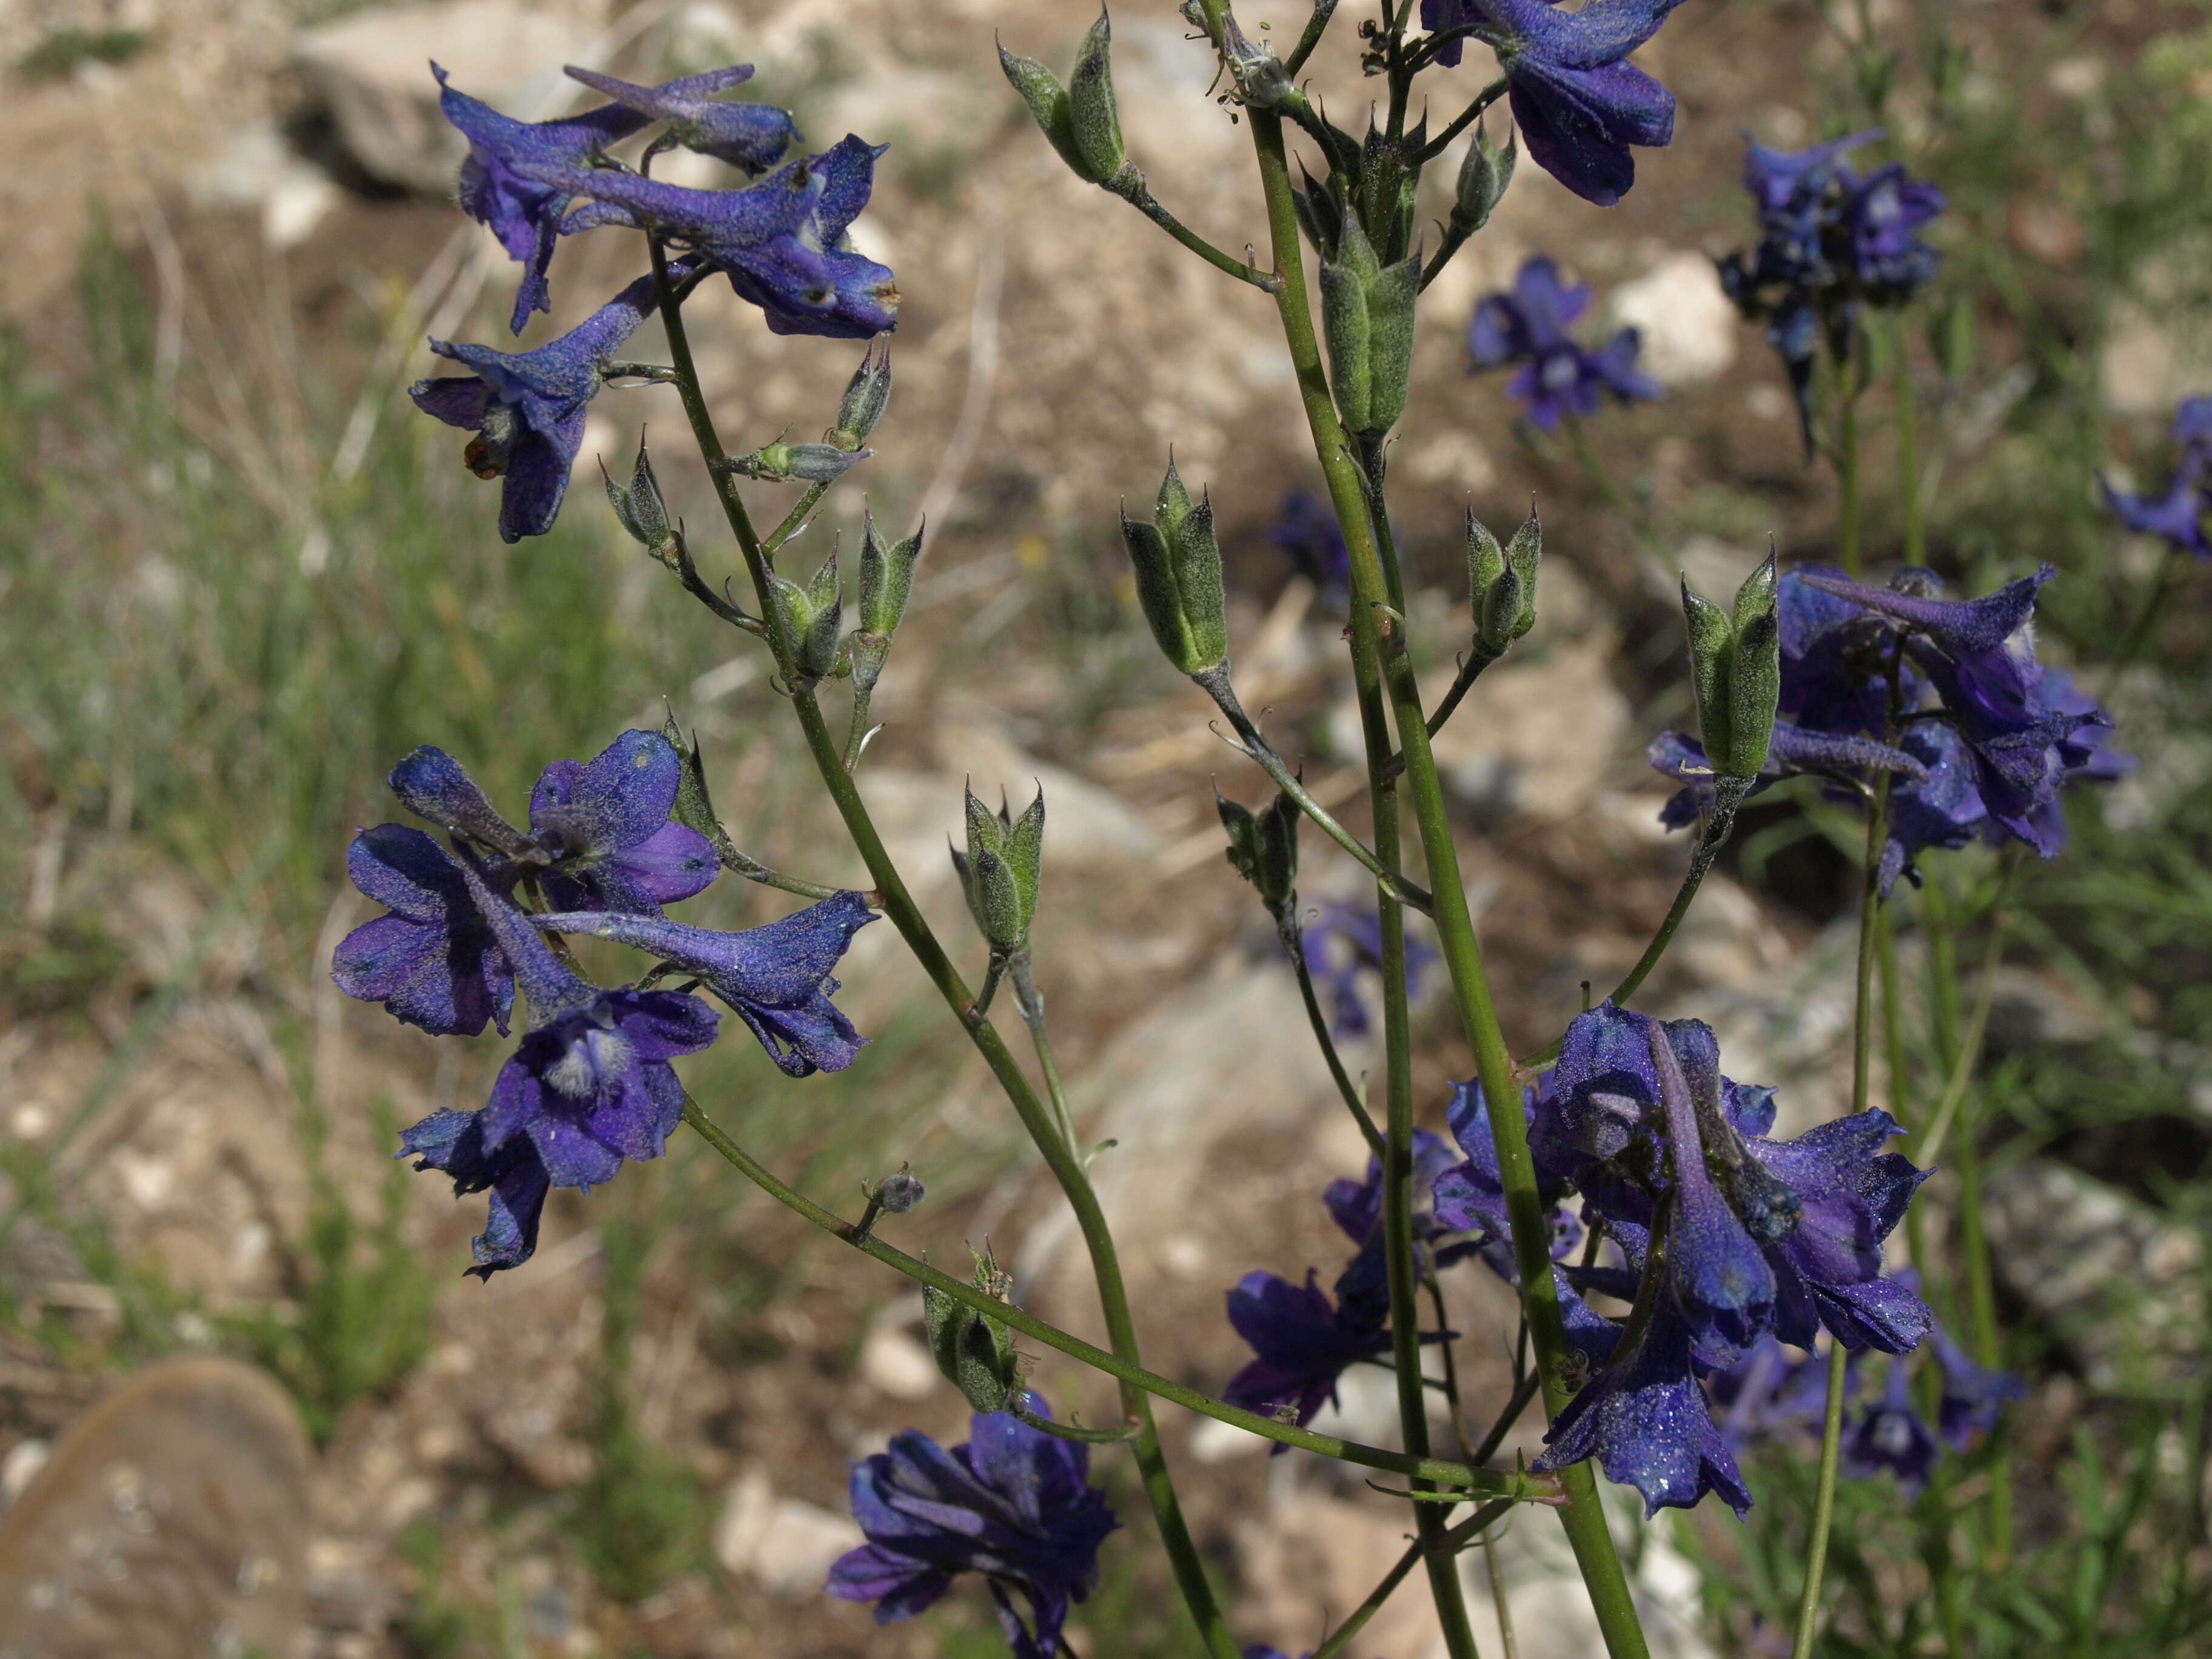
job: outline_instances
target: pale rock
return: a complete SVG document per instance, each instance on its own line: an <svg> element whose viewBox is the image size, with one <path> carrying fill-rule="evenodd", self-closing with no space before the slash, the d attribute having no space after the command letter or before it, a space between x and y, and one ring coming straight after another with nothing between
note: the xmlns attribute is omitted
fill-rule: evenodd
<svg viewBox="0 0 2212 1659"><path fill-rule="evenodd" d="M1636 327L1642 336L1641 367L1666 386L1685 386L1718 379L1735 362L1740 322L1735 308L1721 289L1713 261L1700 253L1686 250L1669 252L1643 276L1614 289L1606 307L1614 325Z"/></svg>
<svg viewBox="0 0 2212 1659"><path fill-rule="evenodd" d="M1758 568L1765 556L1765 550L1731 542L1699 532L1686 538L1675 553L1680 575L1687 579L1694 591L1725 608L1730 605L1740 585ZM1669 602L1679 603L1679 584L1669 584L1663 595Z"/></svg>
<svg viewBox="0 0 2212 1659"><path fill-rule="evenodd" d="M588 58L591 35L552 9L507 0L464 0L457 5L377 6L301 33L292 52L330 107L339 139L351 157L375 179L428 193L447 193L467 145L439 112L438 87L425 60L434 60L449 71L453 86L520 119L545 118L572 106L562 65Z"/></svg>
<svg viewBox="0 0 2212 1659"><path fill-rule="evenodd" d="M1474 492L1486 492L1495 485L1498 475L1496 462L1486 447L1470 432L1462 428L1446 427L1413 444L1402 463L1405 472L1419 482Z"/></svg>
<svg viewBox="0 0 2212 1659"><path fill-rule="evenodd" d="M18 1441L0 1461L0 1510L13 1504L19 1498L49 1459L52 1448L47 1441L37 1438L27 1438Z"/></svg>
<svg viewBox="0 0 2212 1659"><path fill-rule="evenodd" d="M860 1528L851 1520L794 1498L777 1498L766 1470L754 1464L732 1483L711 1539L715 1559L728 1573L749 1575L764 1589L777 1595L818 1594L830 1565L842 1554L865 1541Z"/></svg>
<svg viewBox="0 0 2212 1659"><path fill-rule="evenodd" d="M1437 736L1432 747L1446 787L1460 798L1538 823L1559 823L1585 810L1601 791L1629 722L1629 705L1611 678L1611 649L1605 641L1590 639L1530 661L1511 656L1485 672L1462 709ZM1424 701L1433 708L1451 684L1449 672L1430 675L1423 688Z"/></svg>
<svg viewBox="0 0 2212 1659"><path fill-rule="evenodd" d="M988 77L929 68L888 66L883 71L842 84L810 112L809 127L826 136L864 132L871 143L893 144L892 155L910 165L970 161L1006 119L1003 80L994 67Z"/></svg>
<svg viewBox="0 0 2212 1659"><path fill-rule="evenodd" d="M1264 1437L1214 1418L1200 1418L1193 1425L1187 1438L1190 1455L1200 1464L1212 1465L1267 1453L1273 1443Z"/></svg>
<svg viewBox="0 0 2212 1659"><path fill-rule="evenodd" d="M857 1360L860 1378L875 1390L891 1398L904 1401L917 1401L929 1397L943 1382L930 1351L909 1332L894 1326L884 1325L872 1330L864 1340Z"/></svg>

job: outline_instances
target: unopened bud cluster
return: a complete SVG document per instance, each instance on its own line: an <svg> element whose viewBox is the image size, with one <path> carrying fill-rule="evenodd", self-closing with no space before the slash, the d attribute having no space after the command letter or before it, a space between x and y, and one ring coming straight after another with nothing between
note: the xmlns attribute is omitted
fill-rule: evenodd
<svg viewBox="0 0 2212 1659"><path fill-rule="evenodd" d="M1157 497L1152 521L1132 520L1124 510L1120 528L1133 563L1139 605L1162 650L1182 673L1196 676L1223 663L1228 655L1225 595L1221 558L1210 498L1194 503L1171 459Z"/></svg>
<svg viewBox="0 0 2212 1659"><path fill-rule="evenodd" d="M1041 787L1030 807L1017 820L1004 802L994 814L970 790L965 793L966 850L954 849L951 855L971 915L995 957L1009 957L1026 950L1039 896L1045 810Z"/></svg>
<svg viewBox="0 0 2212 1659"><path fill-rule="evenodd" d="M1078 175L1091 184L1105 185L1123 169L1126 155L1111 72L1109 21L1103 10L1085 37L1068 83L1064 86L1047 64L999 48L1002 71L1029 107L1053 148Z"/></svg>
<svg viewBox="0 0 2212 1659"><path fill-rule="evenodd" d="M925 1327L928 1346L941 1373L956 1385L974 1410L988 1413L1006 1410L1010 1399L1019 1392L1021 1364L1009 1328L935 1286L928 1285L923 1291ZM988 1249L976 1257L973 1284L995 1300L1006 1300L1011 1285Z"/></svg>
<svg viewBox="0 0 2212 1659"><path fill-rule="evenodd" d="M1534 626L1542 536L1539 519L1534 511L1504 548L1470 509L1467 520L1467 539L1474 620L1478 648L1494 660Z"/></svg>

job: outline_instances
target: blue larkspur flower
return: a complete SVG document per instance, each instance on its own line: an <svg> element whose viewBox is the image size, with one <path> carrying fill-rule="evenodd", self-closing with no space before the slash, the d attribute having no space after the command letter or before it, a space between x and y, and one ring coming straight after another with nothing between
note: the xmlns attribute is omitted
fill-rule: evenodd
<svg viewBox="0 0 2212 1659"><path fill-rule="evenodd" d="M546 274L570 200L569 193L524 171L525 167L582 167L609 144L641 130L648 117L618 103L562 119L532 123L515 119L449 86L447 70L434 63L430 67L441 87L440 106L447 119L468 139L470 152L460 170L457 188L460 204L466 215L491 229L510 257L526 267L511 318L511 331L519 334L532 312L550 310Z"/></svg>
<svg viewBox="0 0 2212 1659"><path fill-rule="evenodd" d="M1613 206L1632 185L1636 173L1631 147L1662 147L1671 143L1675 100L1663 85L1625 60L1655 33L1680 0L1594 0L1572 10L1539 0L1422 0L1422 24L1430 32L1467 30L1494 48L1508 80L1511 112L1532 159L1571 191L1599 206ZM1461 61L1462 40L1455 38L1438 47L1436 61L1448 67Z"/></svg>
<svg viewBox="0 0 2212 1659"><path fill-rule="evenodd" d="M751 80L754 68L748 64L732 66L647 88L589 70L569 65L565 73L647 120L665 123L667 133L687 149L722 160L752 175L775 166L800 135L790 112L766 104L724 100L716 95Z"/></svg>
<svg viewBox="0 0 2212 1659"><path fill-rule="evenodd" d="M699 191L611 170L547 169L541 176L578 195L595 198L570 222L649 224L692 248L709 266L724 271L740 296L762 308L772 332L862 338L894 328L899 295L891 270L863 257L853 246L849 229L872 194L874 162L884 151L849 135L827 151L790 164L742 191Z"/></svg>
<svg viewBox="0 0 2212 1659"><path fill-rule="evenodd" d="M1813 452L1812 422L1816 354L1824 338L1834 357L1847 356L1860 307L1894 308L1908 302L1941 269L1942 255L1919 234L1945 210L1942 190L1892 162L1863 176L1844 159L1850 151L1887 136L1879 129L1854 133L1795 152L1771 149L1747 137L1743 180L1759 213L1760 240L1752 249L1729 253L1718 264L1723 288L1747 319L1765 324L1795 392L1808 455Z"/></svg>
<svg viewBox="0 0 2212 1659"><path fill-rule="evenodd" d="M704 836L671 819L680 778L681 761L661 733L634 729L623 733L589 763L562 760L546 767L532 793L528 833L507 822L455 758L434 746L418 747L395 767L388 781L407 809L500 856L507 878L529 872L541 879L549 899L564 910L591 910L659 917L661 905L691 896L708 886L720 871L720 860Z"/></svg>
<svg viewBox="0 0 2212 1659"><path fill-rule="evenodd" d="M1621 330L1597 351L1583 348L1567 331L1589 308L1592 292L1586 284L1565 285L1553 260L1538 255L1523 262L1511 290L1486 295L1476 306L1468 336L1470 356L1477 369L1521 364L1506 389L1526 404L1530 422L1541 430L1554 430L1562 418L1595 414L1607 393L1620 402L1656 399L1663 394L1657 383L1635 368L1641 338L1633 328Z"/></svg>
<svg viewBox="0 0 2212 1659"><path fill-rule="evenodd" d="M874 1602L879 1625L910 1618L939 1601L958 1575L971 1571L984 1576L1016 1659L1051 1659L1061 1651L1060 1633L1071 1604L1083 1601L1097 1583L1099 1546L1117 1523L1103 1492L1087 1484L1088 1448L1031 1427L1008 1413L973 1416L969 1441L947 1450L924 1434L909 1429L854 1467L850 1490L853 1513L868 1541L840 1558L830 1568L825 1589L842 1600ZM1033 1392L1025 1402L1031 1415L1050 1417L1049 1407ZM1017 1593L1027 1602L1026 1620L1013 1602Z"/></svg>
<svg viewBox="0 0 2212 1659"><path fill-rule="evenodd" d="M769 925L738 932L718 932L645 915L595 911L533 916L536 926L550 932L593 935L644 950L698 979L744 1020L778 1066L793 1078L850 1066L865 1042L848 1017L830 1000L839 986L832 972L859 928L875 919L861 895L844 891Z"/></svg>
<svg viewBox="0 0 2212 1659"><path fill-rule="evenodd" d="M1845 1426L1840 1447L1840 1468L1845 1474L1863 1480L1887 1471L1895 1479L1901 1493L1910 1498L1923 1490L1940 1452L1937 1438L1912 1403L1907 1371L1902 1360L1891 1360L1882 1397L1863 1408Z"/></svg>
<svg viewBox="0 0 2212 1659"><path fill-rule="evenodd" d="M556 957L521 910L465 862L457 862L471 897L528 1000L531 1024L497 1076L487 1104L474 1114L436 1113L403 1133L403 1152L453 1176L458 1194L490 1188L494 1194L490 1223L476 1244L481 1273L520 1264L535 1246L539 1212L551 1186L587 1188L614 1178L623 1161L657 1158L681 1117L684 1092L669 1062L712 1044L719 1018L702 1000L678 993L589 986Z"/></svg>
<svg viewBox="0 0 2212 1659"><path fill-rule="evenodd" d="M605 384L605 370L657 301L655 281L649 276L632 283L579 326L543 347L507 354L483 345L431 340L430 350L475 371L467 376L422 379L408 388L412 401L434 418L477 434L464 453L467 465L480 478L504 478L499 530L507 543L550 532L560 509L584 433L586 405Z"/></svg>
<svg viewBox="0 0 2212 1659"><path fill-rule="evenodd" d="M1352 1364L1380 1356L1390 1347L1386 1293L1379 1320L1372 1306L1349 1310L1337 1306L1319 1286L1316 1271L1309 1269L1302 1287L1267 1271L1249 1272L1227 1296L1229 1322L1254 1349L1255 1355L1221 1390L1224 1401L1265 1416L1287 1409L1298 1425L1309 1423L1325 1404L1335 1401L1338 1378Z"/></svg>
<svg viewBox="0 0 2212 1659"><path fill-rule="evenodd" d="M2212 559L2212 541L2208 541L2202 525L2205 509L2202 484L2191 469L2178 470L2163 495L2136 495L2124 492L2100 476L2100 487L2106 507L2132 532L2160 538L2175 550Z"/></svg>
<svg viewBox="0 0 2212 1659"><path fill-rule="evenodd" d="M1350 556L1339 524L1331 507L1308 490L1297 489L1285 495L1269 537L1296 573L1308 578L1320 595L1334 608L1340 611L1349 592L1351 579Z"/></svg>
<svg viewBox="0 0 2212 1659"><path fill-rule="evenodd" d="M1302 945L1312 979L1330 994L1332 1033L1340 1040L1364 1036L1372 1029L1371 1017L1359 991L1363 974L1381 971L1382 949L1380 919L1376 911L1343 901L1331 901L1302 930ZM1438 959L1434 949L1410 933L1406 941L1407 993L1409 999L1418 999L1428 970Z"/></svg>
<svg viewBox="0 0 2212 1659"><path fill-rule="evenodd" d="M1644 1329L1579 1390L1554 1420L1546 1437L1547 1448L1531 1467L1547 1472L1594 1457L1612 1481L1634 1487L1644 1498L1647 1516L1663 1507L1693 1508L1708 1492L1717 1492L1741 1518L1752 1505L1734 1455L1713 1419L1705 1395L1693 1370L1692 1334L1669 1297L1657 1297Z"/></svg>
<svg viewBox="0 0 2212 1659"><path fill-rule="evenodd" d="M434 1034L475 1036L491 1022L506 1035L514 994L514 973L477 907L459 864L428 835L407 826L388 823L360 831L348 854L349 875L359 891L386 907L388 913L351 931L333 952L332 977L346 995L381 1003L395 1018Z"/></svg>
<svg viewBox="0 0 2212 1659"><path fill-rule="evenodd" d="M1615 1232L1650 1226L1668 1195L1691 1227L1668 1235L1668 1298L1711 1363L1728 1364L1767 1330L1808 1349L1823 1325L1848 1348L1905 1352L1926 1335L1929 1316L1907 1283L1881 1277L1881 1249L1926 1173L1883 1148L1896 1131L1887 1114L1875 1109L1823 1125L1790 1141L1772 1140L1773 1091L1725 1078L1711 1029L1696 1019L1663 1023L1607 1002L1570 1024L1559 1062L1540 1092L1530 1138L1540 1167L1575 1182ZM1765 1263L1765 1278L1748 1265L1747 1236Z"/></svg>

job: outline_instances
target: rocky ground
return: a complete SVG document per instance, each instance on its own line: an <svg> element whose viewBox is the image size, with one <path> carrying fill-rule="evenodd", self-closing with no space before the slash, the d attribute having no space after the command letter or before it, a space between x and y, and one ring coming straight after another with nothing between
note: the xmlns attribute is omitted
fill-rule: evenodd
<svg viewBox="0 0 2212 1659"><path fill-rule="evenodd" d="M1115 1143L1097 1165L1157 1369L1216 1388L1240 1362L1220 1296L1248 1268L1330 1267L1340 1253L1317 1192L1361 1162L1264 921L1222 864L1208 782L1257 800L1259 781L1209 732L1203 699L1061 624L1060 597L1122 581L1104 524L1166 461L1214 489L1235 570L1239 684L1327 799L1355 803L1332 612L1267 540L1282 496L1316 477L1267 306L1066 175L1005 92L989 42L1059 59L1088 17L1061 0L645 4L608 15L585 3L331 8L306 19L278 3L19 3L0 12L0 57L17 64L62 31L143 33L139 50L10 83L0 108L3 312L34 333L65 317L76 250L101 214L158 287L162 328L204 351L249 315L280 325L336 423L341 470L426 363L417 336L488 328L509 267L436 196L452 159L422 59L505 108L551 112L568 85L538 71L566 60L653 74L743 58L818 141L850 129L893 144L862 236L901 276L896 398L868 489L880 514L933 526L917 613L876 702L891 723L863 771L867 798L949 938L965 933L942 850L963 784L1048 794L1049 896L1040 967L1086 1137ZM1492 228L1431 292L1415 402L1394 464L1404 539L1422 582L1414 629L1449 657L1462 505L1506 523L1538 491L1547 531L1542 621L1443 745L1510 1037L1532 1048L1638 953L1680 870L1640 745L1684 709L1669 569L1626 532L1565 456L1518 438L1498 386L1458 372L1468 307L1540 249L1595 283L1610 317L1639 325L1669 402L1607 417L1598 438L1652 501L1703 515L1677 556L1710 586L1750 563L1766 533L1816 538L1826 488L1801 468L1777 373L1719 296L1708 259L1739 240L1738 126L1785 142L1806 133L1797 65L1822 47L1808 8L1692 7L1644 56L1682 99L1680 136L1621 209L1601 215L1525 168ZM770 1287L741 1319L679 1229L649 1257L632 1369L639 1426L699 1474L714 1502L713 1570L690 1571L627 1607L596 1587L563 1530L594 1472L592 1375L604 1334L602 1218L617 1194L557 1201L527 1271L441 1287L428 1358L389 1397L350 1407L320 1454L308 1566L316 1655L356 1659L422 1651L426 1605L493 1607L513 1654L929 1654L938 1626L884 1631L817 1593L822 1568L855 1538L842 1502L847 1463L907 1424L957 1436L962 1414L918 1342L919 1306L760 1203L723 1207L713 1254ZM464 1091L464 1077L332 992L320 973L355 912L336 902L307 978L272 986L270 942L197 884L110 848L106 871L141 958L118 971L154 1003L113 1001L88 1033L27 1018L0 1036L0 1134L50 1146L71 1199L214 1316L285 1301L283 1241L301 1235L310 1188L293 1118L304 1089L331 1125L327 1168L367 1210L382 1177L374 1102L405 1121ZM1647 1006L1713 1019L1736 1073L1782 1085L1786 1124L1830 1116L1847 1019L1848 877L1814 858L1760 896L1725 877L1711 881ZM1206 1549L1242 1587L1242 1628L1296 1650L1358 1599L1401 1547L1404 1510L1311 1462L1170 1413L1169 1434ZM989 1236L1030 1307L1087 1335L1098 1325L1072 1227L1033 1160L1011 1153L984 1076L955 1054L905 1139L872 1158L990 1157L897 1232L945 1260ZM1164 4L1115 15L1115 65L1133 153L1164 201L1224 246L1258 237L1243 130L1205 96L1209 66ZM727 295L706 295L694 324L725 419L756 441L822 422L853 356L844 343L774 338ZM46 1443L103 1388L100 1371L13 1337L0 1367L0 1496L21 1490ZM111 1356L123 1309L68 1237L26 1222L6 1246L11 1284ZM1549 1528L1520 1525L1503 1549L1528 1659L1589 1650ZM886 927L864 934L844 976L863 1023L930 1017ZM1656 1530L1638 1570L1664 1651L1696 1654L1694 1574ZM1469 1275L1455 1310L1473 1398L1499 1396L1508 1300ZM473 1210L416 1182L405 1225L441 1273L463 1260ZM564 250L555 285L565 307L628 280L635 250L611 238ZM704 726L775 711L743 659L689 692ZM1421 1021L1424 1112L1440 1129L1445 1082L1468 1062L1433 1007ZM1421 1589L1409 1584L1367 1644L1379 1655L1423 1654ZM1346 1389L1346 1431L1391 1437L1387 1377ZM1355 871L1315 849L1301 884L1311 902L1358 892ZM2069 1018L2066 997L2039 980L2013 988L2025 1019ZM1047 1363L1054 1400L1101 1414L1104 1392ZM767 762L726 752L717 795L742 799ZM2018 1176L2007 1203L2057 1204L2057 1168ZM2144 1261L2188 1241L2094 1229ZM313 1035L304 1053L271 1037L270 999ZM656 1194L723 1179L684 1153ZM2028 216L2019 234L2061 260L2066 228ZM1359 84L1322 78L1333 109L1357 108ZM598 413L586 455L629 441ZM433 1524L440 1573L404 1545Z"/></svg>

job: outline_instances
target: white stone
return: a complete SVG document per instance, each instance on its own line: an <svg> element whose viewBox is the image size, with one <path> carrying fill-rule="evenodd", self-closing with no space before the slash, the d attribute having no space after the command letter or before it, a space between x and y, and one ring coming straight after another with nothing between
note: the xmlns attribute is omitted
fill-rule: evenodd
<svg viewBox="0 0 2212 1659"><path fill-rule="evenodd" d="M1613 290L1607 308L1615 325L1638 328L1642 337L1641 366L1656 379L1670 386L1694 385L1716 379L1731 367L1736 354L1740 320L1735 308L1722 290L1713 263L1701 253L1685 250L1667 254L1644 275Z"/></svg>
<svg viewBox="0 0 2212 1659"><path fill-rule="evenodd" d="M437 85L427 65L432 59L448 70L453 87L520 119L544 118L567 106L568 83L559 67L586 58L590 36L550 9L505 0L463 0L461 4L370 8L301 33L293 52L330 106L340 140L354 160L380 180L429 192L448 191L466 143L439 113Z"/></svg>
<svg viewBox="0 0 2212 1659"><path fill-rule="evenodd" d="M942 1382L935 1361L927 1348L906 1330L892 1326L881 1326L871 1331L864 1340L857 1359L860 1380L880 1393L899 1401L918 1401L930 1396Z"/></svg>
<svg viewBox="0 0 2212 1659"><path fill-rule="evenodd" d="M13 1504L23 1493L49 1459L51 1449L48 1442L36 1438L26 1438L15 1443L0 1461L0 1508Z"/></svg>
<svg viewBox="0 0 2212 1659"><path fill-rule="evenodd" d="M832 1562L865 1540L855 1522L797 1498L775 1497L767 1472L757 1465L748 1468L732 1486L713 1534L712 1545L717 1562L728 1572L747 1574L771 1594L817 1594Z"/></svg>

